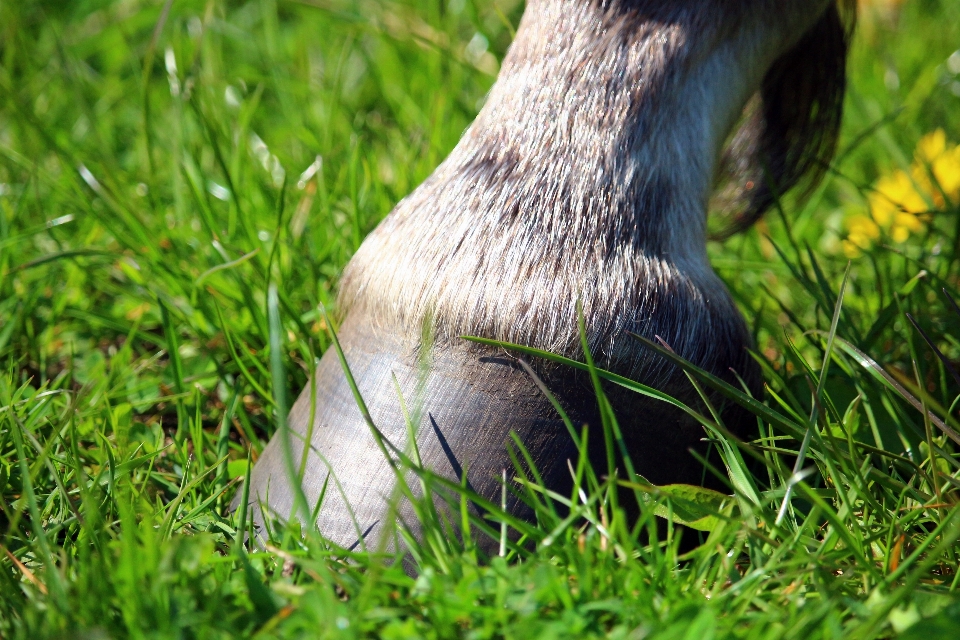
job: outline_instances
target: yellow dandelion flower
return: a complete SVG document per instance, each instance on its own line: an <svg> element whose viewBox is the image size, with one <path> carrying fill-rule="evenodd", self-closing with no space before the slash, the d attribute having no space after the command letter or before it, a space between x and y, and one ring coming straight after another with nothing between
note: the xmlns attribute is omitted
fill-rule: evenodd
<svg viewBox="0 0 960 640"><path fill-rule="evenodd" d="M947 204L960 205L960 145L949 145L944 129L938 129L922 137L916 147L913 163L909 171L897 170L878 179L872 193L868 196L869 216L855 215L846 220L848 235L843 244L844 251L850 258L859 256L884 234L897 243L905 242L911 235L925 230L925 220L931 211L944 208Z"/></svg>
<svg viewBox="0 0 960 640"><path fill-rule="evenodd" d="M844 255L849 259L854 259L860 257L863 253L863 249L848 239L844 239L841 243Z"/></svg>
<svg viewBox="0 0 960 640"><path fill-rule="evenodd" d="M880 228L872 218L868 216L860 214L854 216L847 220L848 234L846 239L843 243L843 248L846 255L851 258L857 257L861 254L863 250L868 249L876 240L880 238L881 232Z"/></svg>
<svg viewBox="0 0 960 640"><path fill-rule="evenodd" d="M946 152L946 135L943 129L939 128L933 132L926 135L918 142L916 150L916 158L923 162L932 163L938 158Z"/></svg>
<svg viewBox="0 0 960 640"><path fill-rule="evenodd" d="M924 225L918 216L911 213L898 213L895 218L892 227L897 228L903 228L912 233L918 233L924 230Z"/></svg>
<svg viewBox="0 0 960 640"><path fill-rule="evenodd" d="M925 195L928 201L932 203L933 208L941 208L944 204L944 200L936 186L931 180L927 167L921 166L915 164L911 169L911 176L915 184L919 185L921 193ZM927 209L931 209L928 205Z"/></svg>
<svg viewBox="0 0 960 640"><path fill-rule="evenodd" d="M898 214L903 212L914 214L925 212L930 208L923 196L918 190L914 180L905 171L897 171L890 175L882 177L877 183L874 191L869 198L871 214L879 226L885 229L892 224Z"/></svg>
<svg viewBox="0 0 960 640"><path fill-rule="evenodd" d="M900 226L892 226L890 230L890 236L893 241L897 243L902 243L906 241L909 237L910 233L906 227Z"/></svg>
<svg viewBox="0 0 960 640"><path fill-rule="evenodd" d="M864 239L868 241L879 239L880 235L880 228L875 221L870 217L862 214L851 217L848 221L848 226L851 236L856 236Z"/></svg>
<svg viewBox="0 0 960 640"><path fill-rule="evenodd" d="M945 207L944 193L954 204L960 202L960 144L948 149L946 135L941 128L921 139L917 146L916 159L912 172L913 177L937 208Z"/></svg>
<svg viewBox="0 0 960 640"><path fill-rule="evenodd" d="M960 203L960 144L948 152L944 153L931 163L931 170L938 186L955 205ZM941 195L937 190L937 196Z"/></svg>

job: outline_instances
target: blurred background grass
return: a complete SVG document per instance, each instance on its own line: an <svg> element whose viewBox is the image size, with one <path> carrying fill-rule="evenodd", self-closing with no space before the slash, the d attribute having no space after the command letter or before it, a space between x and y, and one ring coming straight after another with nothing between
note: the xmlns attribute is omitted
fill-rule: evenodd
<svg viewBox="0 0 960 640"><path fill-rule="evenodd" d="M333 306L331 291L339 271L368 231L441 160L473 117L497 69L497 57L509 42L508 24L520 14L515 2L505 13L462 3L452 8L378 3L270 2L237 3L178 2L168 14L156 3L52 3L4 4L3 228L3 328L0 349L40 383L58 377L70 363L80 384L109 376L113 356L125 343L132 358L169 348L161 306L165 304L180 356L176 374L163 353L123 383L131 389L118 395L162 418L153 403L162 395L198 388L213 400L227 396L217 385L237 375L244 363L261 390L270 388L257 359L266 344L265 291L269 277L280 283L285 311L291 315L291 390L304 384L311 348L318 353L326 345L315 314L318 301ZM232 358L224 329L239 338L232 372L222 367Z"/></svg>
<svg viewBox="0 0 960 640"><path fill-rule="evenodd" d="M318 304L335 311L336 276L368 231L448 153L482 104L523 9L519 0L250 0L0 1L0 364L0 540L8 554L0 554L0 633L16 636L101 626L113 633L186 633L191 618L170 622L173 593L212 635L263 629L256 589L216 554L236 535L222 509L240 476L275 429L269 359L266 290L274 282L280 291L287 395L298 394L328 340ZM798 413L810 406L808 361L820 364L824 347L816 332L829 330L843 270L853 260L837 334L855 344L954 427L956 388L948 364L960 362L960 320L942 291L960 291L960 4L954 0L865 1L851 62L850 87L838 156L825 183L804 203L789 198L753 230L708 250L752 326L773 389L795 398ZM834 366L826 383L831 404L841 416L859 394L863 417L844 422L858 439L921 463L954 465L929 453L951 445L928 437L922 413L910 414L903 400L866 387L864 372ZM393 594L416 610L418 591L399 574L358 608L389 605ZM833 603L814 619L818 634L859 615L857 605ZM169 587L148 608L142 590L165 580ZM941 351L946 365L909 324L908 312ZM385 619L423 634L408 611ZM34 574L53 561L63 575L42 580ZM209 546L192 547L182 534L211 536ZM267 574L283 556L255 557ZM515 614L528 622L540 615L515 603ZM937 499L952 506L949 481ZM860 603L871 590L841 594ZM342 593L364 592L360 577ZM518 568L511 588L530 578ZM322 605L339 612L338 596ZM883 544L888 555L900 533ZM919 527L920 537L941 521Z"/></svg>

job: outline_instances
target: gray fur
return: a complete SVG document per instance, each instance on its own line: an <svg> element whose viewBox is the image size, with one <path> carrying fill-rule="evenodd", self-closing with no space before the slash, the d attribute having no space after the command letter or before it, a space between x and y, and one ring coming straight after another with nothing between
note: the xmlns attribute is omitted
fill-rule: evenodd
<svg viewBox="0 0 960 640"><path fill-rule="evenodd" d="M827 0L645 2L641 0L531 0L486 105L448 158L371 233L345 271L341 285L341 306L372 316L379 325L411 333L429 319L441 339L472 333L580 357L575 303L582 302L591 350L607 365L645 377L656 376L655 363L624 331L663 337L679 353L706 368L724 370L742 359L726 345L745 345L743 321L708 262L706 252L706 212L722 148L750 96L756 92L768 68L832 4Z"/></svg>

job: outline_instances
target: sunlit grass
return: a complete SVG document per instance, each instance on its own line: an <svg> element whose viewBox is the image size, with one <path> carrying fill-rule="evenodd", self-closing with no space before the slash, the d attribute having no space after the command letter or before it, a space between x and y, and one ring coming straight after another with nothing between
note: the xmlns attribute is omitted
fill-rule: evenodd
<svg viewBox="0 0 960 640"><path fill-rule="evenodd" d="M228 514L230 497L278 423L276 409L304 387L316 358L331 345L324 307L337 319L334 291L338 274L363 236L449 152L482 103L523 7L514 1L425 3L337 0L0 2L0 568L0 637L119 637L618 637L954 637L960 630L958 539L960 344L960 218L954 161L960 126L960 5L952 1L871 2L854 52L844 137L827 182L803 204L789 199L754 230L708 250L754 332L768 392L753 400L691 369L692 382L745 404L758 416L759 438L735 443L708 410L699 417L717 447L711 463L729 482L728 496L646 484L623 474L619 491L605 470L575 467L582 494L546 496L531 477L513 485L536 508L535 524L495 516L500 509L406 460L411 476L449 497L453 506L417 505L424 531L407 564L331 547L312 530L278 527L265 549L244 547L245 513ZM504 557L485 558L471 543L449 535L447 516L467 517L466 499L482 503L493 516L468 525L499 542L506 521ZM612 504L631 494L645 505L639 522L628 522ZM590 425L589 438L617 437L616 416L604 411L604 424ZM685 530L659 526L665 516L693 525ZM681 537L703 544L681 557Z"/></svg>

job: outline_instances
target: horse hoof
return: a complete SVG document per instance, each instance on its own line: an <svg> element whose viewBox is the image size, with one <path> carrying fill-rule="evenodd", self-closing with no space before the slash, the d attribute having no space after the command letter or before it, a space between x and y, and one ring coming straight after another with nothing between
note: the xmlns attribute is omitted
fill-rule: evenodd
<svg viewBox="0 0 960 640"><path fill-rule="evenodd" d="M375 329L372 324L349 316L339 335L345 358L374 424L388 442L410 455L410 428L402 406L411 420L422 466L468 488L497 505L501 501L504 471L511 480L518 473L508 451L512 433L525 446L546 486L562 494L572 490L571 465L575 467L580 453L566 425L532 376L505 351L463 341L445 342L424 348L418 340ZM288 418L292 458L299 470L305 440L310 434L310 445L300 482L310 509L315 511L317 528L325 538L349 550L389 537L399 519L417 536L420 528L410 503L397 490L398 476L361 413L334 348L322 357L313 379L295 403ZM671 406L613 386L604 389L615 408L629 451L643 453L632 460L637 472L656 484L677 483L701 484L702 467L688 450L704 450L702 428ZM599 476L606 473L606 458L595 393L586 373L533 362L578 429L587 424L592 429L587 453ZM271 516L286 521L293 512L296 494L284 461L283 443L279 432L262 452L251 474L250 505L255 522L264 525L263 507ZM508 490L505 510L529 521L534 515L529 505ZM409 487L418 487L415 475L406 470L404 478ZM492 551L496 541L478 538L481 548ZM475 504L468 507L477 515L482 515Z"/></svg>

